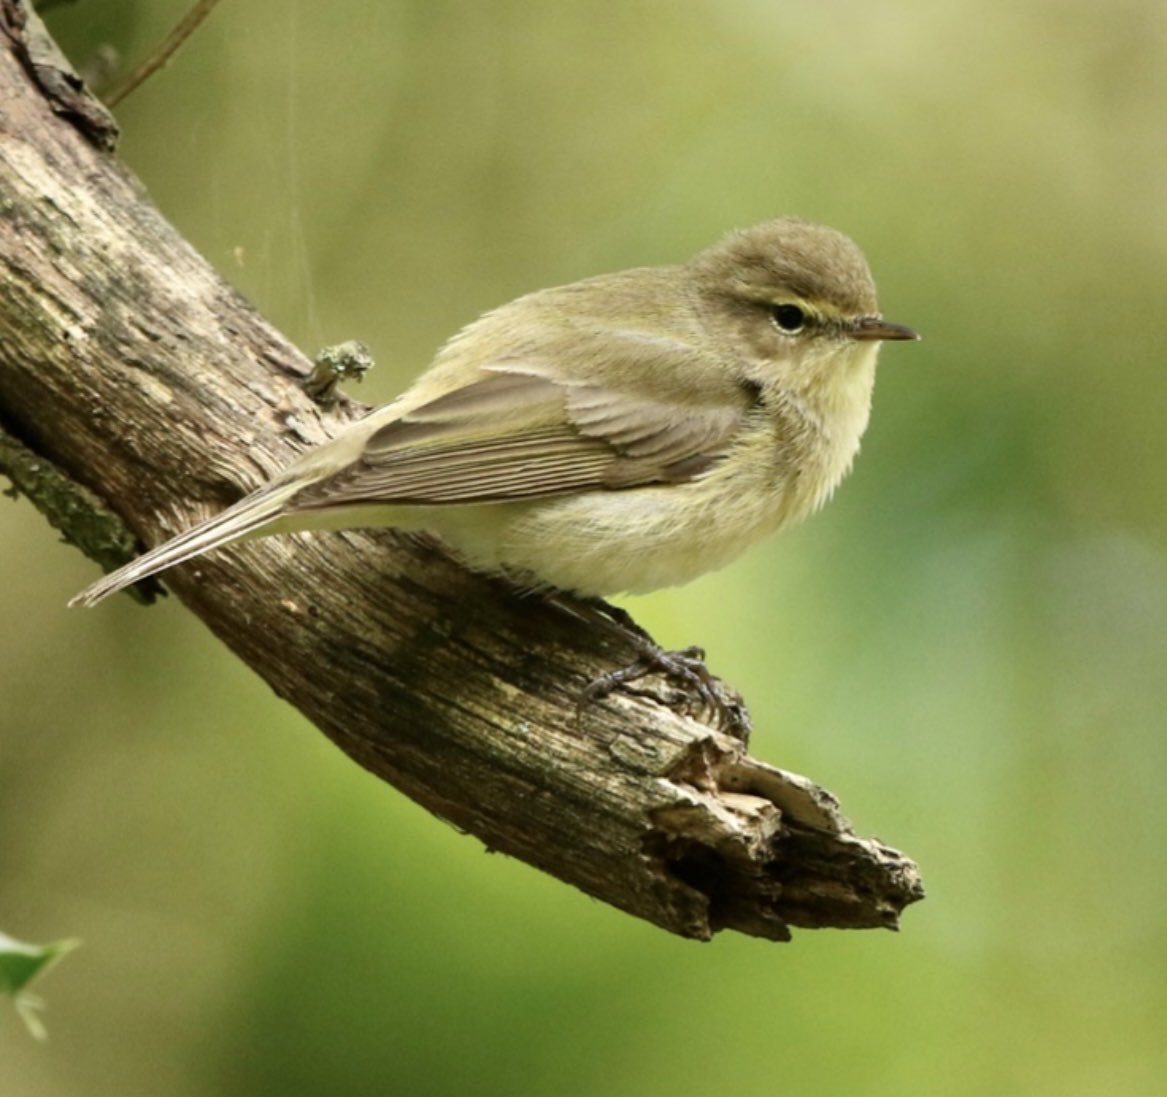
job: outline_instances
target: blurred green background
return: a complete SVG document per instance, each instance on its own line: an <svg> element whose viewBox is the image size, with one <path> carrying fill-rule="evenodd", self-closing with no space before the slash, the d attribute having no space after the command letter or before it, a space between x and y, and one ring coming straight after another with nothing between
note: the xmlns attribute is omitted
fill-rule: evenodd
<svg viewBox="0 0 1167 1097"><path fill-rule="evenodd" d="M0 891L0 929L32 941L77 934L85 944L44 981L50 1042L36 1045L0 1010L0 1092L13 1097L536 1094L699 1097L715 1093L1153 1095L1167 1087L1167 795L1167 538L1167 139L1167 10L1160 0L920 2L621 1L255 0L223 4L170 66L120 107L124 155L170 220L308 352L350 337L367 341L380 364L358 395L376 401L398 392L445 337L482 310L526 290L630 265L681 260L731 228L790 211L843 228L867 250L888 316L924 332L923 344L885 348L872 425L854 475L821 517L690 587L627 603L665 644L705 643L714 669L744 689L756 719L755 753L832 787L862 833L876 833L920 861L930 895L905 915L903 933L801 933L786 947L726 934L707 946L670 938L461 837L358 769L223 651L176 603L145 612L124 599L87 614L63 608L96 569L55 537L26 502L0 501ZM132 65L176 22L189 0L82 0L52 12L50 24L78 63L108 42Z"/></svg>

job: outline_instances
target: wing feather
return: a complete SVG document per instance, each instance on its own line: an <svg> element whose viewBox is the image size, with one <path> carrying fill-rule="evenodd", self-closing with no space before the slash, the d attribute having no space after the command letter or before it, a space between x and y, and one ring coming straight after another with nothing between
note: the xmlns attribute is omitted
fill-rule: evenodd
<svg viewBox="0 0 1167 1097"><path fill-rule="evenodd" d="M315 509L367 504L437 505L501 502L598 490L620 490L645 484L678 482L702 475L723 457L746 413L747 398L735 405L696 407L617 392L609 388L559 380L533 368L510 363L484 370L482 378L419 406L372 433L359 457L343 470L301 492L294 501L296 509Z"/></svg>

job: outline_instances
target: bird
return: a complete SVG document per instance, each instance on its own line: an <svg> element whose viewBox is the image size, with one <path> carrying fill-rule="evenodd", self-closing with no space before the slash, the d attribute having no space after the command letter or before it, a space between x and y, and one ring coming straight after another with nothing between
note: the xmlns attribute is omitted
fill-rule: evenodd
<svg viewBox="0 0 1167 1097"><path fill-rule="evenodd" d="M870 269L859 247L841 232L796 218L782 216L729 234L685 263L620 271L530 293L484 314L451 338L408 390L299 456L255 492L96 581L69 602L87 607L138 581L240 539L313 529L389 526L437 534L469 568L512 579L525 589L598 598L674 586L725 565L758 540L806 517L827 502L852 465L869 418L878 349L883 342L918 339L913 329L882 319Z"/></svg>

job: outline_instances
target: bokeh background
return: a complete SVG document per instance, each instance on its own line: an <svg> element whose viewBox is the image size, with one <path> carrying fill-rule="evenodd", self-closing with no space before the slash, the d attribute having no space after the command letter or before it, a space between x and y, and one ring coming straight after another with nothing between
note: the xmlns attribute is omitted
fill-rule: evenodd
<svg viewBox="0 0 1167 1097"><path fill-rule="evenodd" d="M125 158L169 218L305 350L361 337L380 362L359 396L387 399L421 368L439 342L482 310L529 289L631 265L680 260L731 228L790 211L848 230L868 251L888 317L920 328L925 342L885 348L872 426L854 475L824 514L711 578L627 604L667 644L705 643L713 668L744 689L756 719L755 753L831 786L856 824L917 857L930 892L899 933L801 933L786 947L726 934L707 946L671 938L461 837L358 769L230 657L174 602L146 612L124 599L90 613L65 612L65 599L96 573L21 501L0 505L0 927L28 940L78 935L85 945L44 980L50 1041L38 1045L0 1008L0 1092L16 1097L533 1094L698 1097L716 1093L1150 1095L1167 1088L1167 795L1167 382L1167 8L1159 0L681 1L254 0L222 5L174 62L119 109ZM107 44L135 64L182 14L189 0L79 0L52 10L49 23L78 64Z"/></svg>

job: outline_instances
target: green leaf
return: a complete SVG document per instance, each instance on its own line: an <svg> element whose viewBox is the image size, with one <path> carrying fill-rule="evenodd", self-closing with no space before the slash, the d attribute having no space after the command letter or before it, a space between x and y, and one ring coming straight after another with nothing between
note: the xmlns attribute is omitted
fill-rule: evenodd
<svg viewBox="0 0 1167 1097"><path fill-rule="evenodd" d="M37 1012L44 1005L38 998L28 992L27 988L34 979L66 953L77 947L80 942L74 939L66 939L44 945L34 945L16 940L0 932L0 993L11 997L16 1011L34 1038L41 1039L46 1038L46 1030Z"/></svg>

